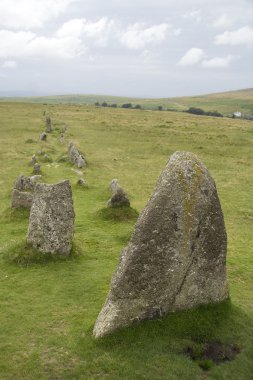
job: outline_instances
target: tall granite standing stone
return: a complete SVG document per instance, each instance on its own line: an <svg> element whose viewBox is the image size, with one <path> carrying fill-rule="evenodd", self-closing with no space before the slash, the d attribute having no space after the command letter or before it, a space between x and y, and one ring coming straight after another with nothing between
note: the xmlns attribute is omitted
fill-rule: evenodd
<svg viewBox="0 0 253 380"><path fill-rule="evenodd" d="M139 217L129 244L122 250L117 270L112 279L110 291L106 302L99 315L94 328L94 337L100 337L110 333L118 328L123 327L142 320L160 317L171 311L193 308L199 305L220 302L228 297L228 288L226 274L226 252L227 240L223 216L215 184L207 169L194 154L185 152L177 152L172 155L159 179L153 194L147 205Z"/></svg>
<svg viewBox="0 0 253 380"><path fill-rule="evenodd" d="M44 253L68 255L70 253L74 231L74 217L75 217L72 198L72 192L70 182L67 180L54 185L44 184L37 184L35 188L33 202L30 215L29 225L27 238L27 242L31 244L35 248Z"/></svg>

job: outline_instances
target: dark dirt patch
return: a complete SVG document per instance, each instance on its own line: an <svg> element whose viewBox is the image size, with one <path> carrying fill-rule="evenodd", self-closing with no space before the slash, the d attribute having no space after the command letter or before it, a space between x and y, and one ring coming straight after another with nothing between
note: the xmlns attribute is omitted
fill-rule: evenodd
<svg viewBox="0 0 253 380"><path fill-rule="evenodd" d="M196 345L185 347L184 354L193 360L197 362L200 367L204 370L207 370L216 364L217 365L227 361L231 361L235 359L235 357L239 354L241 350L237 345L233 344L224 344L220 342L208 342L201 345Z"/></svg>

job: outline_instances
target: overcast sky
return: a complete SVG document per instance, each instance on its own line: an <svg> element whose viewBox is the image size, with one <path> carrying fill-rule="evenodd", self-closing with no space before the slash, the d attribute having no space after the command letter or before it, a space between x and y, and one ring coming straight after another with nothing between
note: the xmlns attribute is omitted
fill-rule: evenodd
<svg viewBox="0 0 253 380"><path fill-rule="evenodd" d="M85 93L150 97L167 97L200 94L253 87L253 0L158 0L152 1L140 0L0 0L0 91L26 91L44 94Z"/></svg>

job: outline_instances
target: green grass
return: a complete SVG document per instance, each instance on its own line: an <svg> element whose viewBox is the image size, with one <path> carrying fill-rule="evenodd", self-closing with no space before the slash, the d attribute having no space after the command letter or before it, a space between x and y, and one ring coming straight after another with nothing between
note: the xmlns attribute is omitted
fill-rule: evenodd
<svg viewBox="0 0 253 380"><path fill-rule="evenodd" d="M1 103L0 198L0 353L0 380L60 379L198 379L252 379L253 367L253 253L253 196L253 123L239 120L202 117L180 113L98 108L85 106ZM96 341L92 335L93 326L108 292L111 276L117 265L119 254L130 238L138 213L142 210L151 195L158 176L163 169L170 155L177 150L184 150L196 153L209 169L216 182L224 213L228 235L228 275L230 287L230 300L219 305L207 306L194 310L171 314L161 320L151 321L119 331L105 339ZM71 257L63 259L42 256L25 245L29 214L26 210L10 210L12 185L20 173L31 174L33 168L28 164L33 153L37 154L42 166L43 181L53 184L65 178L71 180L76 215L74 245ZM183 354L184 347L216 340L229 344L237 344L241 351L234 361L212 366L208 371L202 369ZM64 158L69 140L76 142L90 164L83 172L88 188L77 187L76 183L79 176ZM108 185L113 178L117 178L130 197L131 210L108 210L105 205L110 196ZM59 129L48 135L48 142L39 142L38 137L44 126L43 115L45 109L56 126L67 123L66 145L59 143ZM42 162L41 151L49 155L53 162Z"/></svg>
<svg viewBox="0 0 253 380"><path fill-rule="evenodd" d="M249 89L204 95L200 96L168 98L137 98L102 95L94 95L89 94L85 95L79 94L50 96L15 98L0 98L0 102L4 101L25 102L43 104L46 106L52 104L81 105L93 105L98 101L101 105L104 101L110 105L116 103L120 107L125 103L132 103L133 106L140 105L144 109L157 110L159 106L162 106L164 110L179 111L184 111L191 107L201 108L206 111L218 111L225 115L230 115L236 111L240 111L246 114L253 114L253 88ZM61 121L58 125L65 125Z"/></svg>

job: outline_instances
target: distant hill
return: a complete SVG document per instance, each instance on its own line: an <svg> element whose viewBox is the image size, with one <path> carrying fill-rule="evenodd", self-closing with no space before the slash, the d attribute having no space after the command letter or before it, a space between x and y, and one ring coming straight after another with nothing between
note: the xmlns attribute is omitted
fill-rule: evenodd
<svg viewBox="0 0 253 380"><path fill-rule="evenodd" d="M126 103L130 103L134 106L139 105L144 109L157 109L160 107L165 110L178 111L182 111L186 110L190 107L196 107L204 109L206 111L218 111L224 114L229 114L238 111L248 114L253 114L253 88L242 90L188 97L158 98L137 98L102 95L86 94L88 95L76 94L65 95L45 96L8 97L0 97L0 101L20 102L29 103L62 104L81 104L89 105L97 103L101 104L104 102L109 105L113 104L117 104L119 107Z"/></svg>

